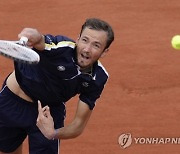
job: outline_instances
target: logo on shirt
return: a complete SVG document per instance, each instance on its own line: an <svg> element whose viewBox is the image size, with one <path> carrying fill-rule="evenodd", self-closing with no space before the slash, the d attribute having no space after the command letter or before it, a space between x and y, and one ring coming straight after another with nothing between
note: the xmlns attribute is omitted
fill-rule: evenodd
<svg viewBox="0 0 180 154"><path fill-rule="evenodd" d="M65 67L61 65L57 67L57 70L60 71L65 71Z"/></svg>
<svg viewBox="0 0 180 154"><path fill-rule="evenodd" d="M89 83L88 82L84 82L81 84L85 87L88 87L89 85Z"/></svg>

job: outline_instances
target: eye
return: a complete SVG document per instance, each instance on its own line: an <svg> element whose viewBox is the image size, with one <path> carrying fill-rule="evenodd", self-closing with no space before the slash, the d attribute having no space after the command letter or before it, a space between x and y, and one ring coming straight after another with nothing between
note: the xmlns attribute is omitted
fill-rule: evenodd
<svg viewBox="0 0 180 154"><path fill-rule="evenodd" d="M85 38L80 39L83 41L81 42L87 42L87 39Z"/></svg>
<svg viewBox="0 0 180 154"><path fill-rule="evenodd" d="M100 45L98 44L94 44L94 47L98 49L100 48Z"/></svg>

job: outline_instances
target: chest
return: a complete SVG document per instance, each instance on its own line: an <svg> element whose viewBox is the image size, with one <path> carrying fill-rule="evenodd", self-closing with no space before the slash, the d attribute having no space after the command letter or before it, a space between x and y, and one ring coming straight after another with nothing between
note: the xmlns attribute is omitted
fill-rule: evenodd
<svg viewBox="0 0 180 154"><path fill-rule="evenodd" d="M61 54L53 54L51 55L41 55L41 60L39 64L39 66L41 73L46 75L47 76L51 77L52 79L56 78L60 79L65 80L73 79L75 77L80 74L80 73L74 59L76 58L71 55Z"/></svg>

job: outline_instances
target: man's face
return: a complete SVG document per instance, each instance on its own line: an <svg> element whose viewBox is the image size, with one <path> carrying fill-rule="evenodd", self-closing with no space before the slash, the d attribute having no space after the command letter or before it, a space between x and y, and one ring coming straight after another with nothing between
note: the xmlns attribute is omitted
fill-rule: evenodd
<svg viewBox="0 0 180 154"><path fill-rule="evenodd" d="M82 33L80 37L78 38L76 42L77 46L77 59L78 65L82 68L80 69L85 69L92 66L94 62L95 62L101 57L105 55L108 50L109 49L105 49L106 44L107 40L107 33L104 31L99 31L87 28L85 28Z"/></svg>

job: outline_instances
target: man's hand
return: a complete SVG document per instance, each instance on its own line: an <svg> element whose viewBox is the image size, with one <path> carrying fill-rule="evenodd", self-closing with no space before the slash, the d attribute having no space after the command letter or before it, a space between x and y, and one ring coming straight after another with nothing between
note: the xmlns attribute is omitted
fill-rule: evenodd
<svg viewBox="0 0 180 154"><path fill-rule="evenodd" d="M24 28L18 35L19 39L24 36L25 37L29 38L28 39L27 46L31 47L31 48L33 47L40 51L45 49L45 41L44 37L37 29L29 28Z"/></svg>
<svg viewBox="0 0 180 154"><path fill-rule="evenodd" d="M37 124L36 124L37 126L45 137L49 139L53 139L56 133L55 129L54 128L54 122L52 117L50 113L50 110L48 106L46 106L42 108L42 106L39 100L38 103L38 112L39 112L37 120Z"/></svg>

